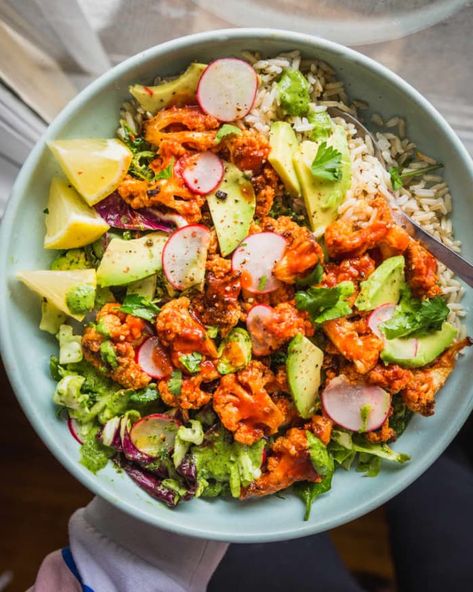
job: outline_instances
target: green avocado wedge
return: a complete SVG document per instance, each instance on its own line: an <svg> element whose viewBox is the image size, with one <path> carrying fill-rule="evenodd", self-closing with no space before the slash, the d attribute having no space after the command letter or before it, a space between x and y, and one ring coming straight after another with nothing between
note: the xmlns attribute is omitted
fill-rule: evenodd
<svg viewBox="0 0 473 592"><path fill-rule="evenodd" d="M347 192L351 185L351 164L346 133L342 126L336 125L331 136L326 140L327 144L338 150L342 154L341 178L336 181L331 181L315 178L311 170L311 166L317 154L319 144L311 141L303 141L294 153L293 162L296 173L300 183L301 189L311 228L316 238L320 237L324 234L326 227L336 219L339 205L344 201Z"/></svg>
<svg viewBox="0 0 473 592"><path fill-rule="evenodd" d="M234 164L224 162L224 176L217 190L207 196L207 201L216 231L221 253L224 257L230 254L248 234L251 223L255 214L256 202L254 190L252 184Z"/></svg>
<svg viewBox="0 0 473 592"><path fill-rule="evenodd" d="M360 310L365 311L372 310L384 304L397 304L399 300L401 288L404 282L404 273L405 261L403 255L388 258L382 262L368 278L360 284L360 292L355 302L356 307Z"/></svg>
<svg viewBox="0 0 473 592"><path fill-rule="evenodd" d="M298 141L295 132L289 123L281 121L277 121L271 125L270 134L270 152L268 159L271 164L281 178L286 189L292 197L299 197L301 193L300 183L295 170L293 162L293 158L298 146Z"/></svg>
<svg viewBox="0 0 473 592"><path fill-rule="evenodd" d="M381 354L381 359L386 363L393 363L404 367L413 368L423 367L432 362L453 343L457 335L457 329L448 322L444 322L440 330L433 333L417 337L417 345L415 357L410 357L412 338L398 338L385 341L385 346Z"/></svg>
<svg viewBox="0 0 473 592"><path fill-rule="evenodd" d="M305 419L309 418L313 412L318 395L321 379L321 371L323 359L323 351L316 346L302 334L298 334L291 341L288 348L288 354L286 363L286 367L289 386L292 397L297 410L300 416Z"/></svg>
<svg viewBox="0 0 473 592"><path fill-rule="evenodd" d="M97 270L97 282L100 287L127 285L152 275L162 268L162 250L168 238L166 234L159 232L152 232L138 239L126 240L118 238L112 239L105 252Z"/></svg>
<svg viewBox="0 0 473 592"><path fill-rule="evenodd" d="M137 84L129 87L130 92L144 110L154 114L159 110L167 107L171 105L181 105L195 101L196 90L200 77L207 66L206 64L196 63L192 63L183 74L176 79L153 86L148 86Z"/></svg>

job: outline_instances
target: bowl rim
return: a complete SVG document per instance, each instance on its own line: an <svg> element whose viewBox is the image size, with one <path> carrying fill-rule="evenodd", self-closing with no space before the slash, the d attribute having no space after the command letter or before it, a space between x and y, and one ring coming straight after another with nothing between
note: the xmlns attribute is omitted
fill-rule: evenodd
<svg viewBox="0 0 473 592"><path fill-rule="evenodd" d="M187 49L195 44L218 40L250 42L261 38L289 43L296 43L342 55L361 64L376 75L395 85L423 110L436 119L444 134L448 136L454 148L453 157L460 160L473 179L473 162L465 147L442 116L421 93L385 66L351 48L318 37L286 30L265 28L241 28L237 29L218 29L189 35L168 41L149 48L118 64L95 80L74 97L57 116L42 135L23 165L14 183L0 229L0 315L6 315L8 302L8 267L7 248L10 243L14 217L26 185L38 163L48 137L64 124L75 111L116 78L144 61L165 55L170 51ZM88 475L81 471L79 463L70 456L52 436L42 419L35 416L27 404L21 377L21 366L15 358L11 344L12 338L4 323L0 323L0 348L6 371L13 390L25 414L41 439L64 467L87 488L121 510L142 521L175 533L199 538L242 543L269 542L297 538L334 528L368 513L396 495L407 487L431 466L457 434L468 415L459 414L412 468L407 475L372 496L361 501L353 508L328 521L304 522L278 531L250 533L233 532L230 536L209 527L205 529L174 524L171 513L168 519L124 500L120 500L92 474ZM465 411L471 412L473 405L473 397Z"/></svg>

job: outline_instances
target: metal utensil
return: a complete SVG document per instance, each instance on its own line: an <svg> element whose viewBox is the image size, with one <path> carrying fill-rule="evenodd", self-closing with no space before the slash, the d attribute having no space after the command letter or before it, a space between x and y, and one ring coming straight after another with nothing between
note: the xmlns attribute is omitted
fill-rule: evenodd
<svg viewBox="0 0 473 592"><path fill-rule="evenodd" d="M449 268L471 287L473 287L473 265L453 250L445 245L429 233L398 208L392 208L394 218L397 224L404 228L410 236L420 241L435 257ZM346 121L353 124L358 133L364 136L369 136L372 142L376 158L385 166L386 164L376 140L372 133L358 120L350 114L335 107L330 107L328 110L331 115L342 118Z"/></svg>

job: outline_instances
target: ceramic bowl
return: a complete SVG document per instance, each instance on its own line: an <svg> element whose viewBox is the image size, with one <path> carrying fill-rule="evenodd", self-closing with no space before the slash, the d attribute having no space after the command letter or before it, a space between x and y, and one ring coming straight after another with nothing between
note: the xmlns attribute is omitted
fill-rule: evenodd
<svg viewBox="0 0 473 592"><path fill-rule="evenodd" d="M456 434L466 419L473 405L473 383L467 369L471 364L472 352L462 357L455 372L439 395L436 413L432 418L415 417L402 437L394 447L411 455L411 462L401 467L386 464L377 479L367 478L356 472L337 471L331 492L314 503L311 519L304 523L302 502L291 493L242 503L228 500L194 500L171 510L152 499L111 466L94 476L79 463L79 449L63 421L57 418L51 397L55 385L48 373L49 355L56 351L55 339L38 330L40 308L38 298L15 280L16 270L47 268L52 255L42 248L44 225L42 212L46 204L50 180L57 167L45 144L54 138L114 137L120 104L127 96L127 85L138 82L148 83L157 75L165 76L179 73L192 61L209 61L219 57L237 55L244 50L256 50L268 56L298 48L306 58L320 58L334 67L350 95L368 101L371 109L387 117L399 114L407 119L409 135L420 148L443 163L454 202L453 220L456 234L463 242L465 255L473 261L472 202L473 164L462 144L442 117L423 96L385 67L354 51L337 44L306 35L270 29L234 29L208 32L177 39L149 49L116 66L85 89L68 105L50 126L25 163L16 181L2 226L0 249L0 301L2 350L7 371L19 401L36 431L58 460L84 485L119 508L152 525L186 535L238 542L274 541L304 536L333 528L369 512L404 489L434 462ZM472 308L473 294L468 289L464 301L466 308ZM473 335L471 316L467 322Z"/></svg>

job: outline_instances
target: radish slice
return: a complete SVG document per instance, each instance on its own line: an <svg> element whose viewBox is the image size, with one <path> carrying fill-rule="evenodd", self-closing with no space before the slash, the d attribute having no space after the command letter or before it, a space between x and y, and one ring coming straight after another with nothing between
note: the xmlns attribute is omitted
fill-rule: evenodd
<svg viewBox="0 0 473 592"><path fill-rule="evenodd" d="M218 186L222 179L224 172L223 164L220 158L211 152L206 151L198 154L194 157L188 159L182 170L182 177L186 185L192 192L203 195L207 194L214 190Z"/></svg>
<svg viewBox="0 0 473 592"><path fill-rule="evenodd" d="M272 271L275 263L281 259L285 251L287 245L286 241L281 235L271 232L263 232L250 235L245 239L235 251L232 258L232 266L234 270L238 270L242 272L241 281L242 287L252 293L261 294L272 292L280 286L281 282L273 275Z"/></svg>
<svg viewBox="0 0 473 592"><path fill-rule="evenodd" d="M172 367L166 353L160 345L158 337L154 336L144 341L138 352L137 361L144 372L153 378L160 379L167 377L172 373Z"/></svg>
<svg viewBox="0 0 473 592"><path fill-rule="evenodd" d="M250 310L247 316L246 325L251 337L253 353L257 356L262 356L269 355L272 351L272 335L266 328L273 318L273 308L267 305L255 305Z"/></svg>
<svg viewBox="0 0 473 592"><path fill-rule="evenodd" d="M391 403L391 397L386 391L377 386L349 383L343 375L331 380L321 395L322 404L325 412L334 422L343 427L352 431L367 432L378 429L384 422L388 415Z"/></svg>
<svg viewBox="0 0 473 592"><path fill-rule="evenodd" d="M151 457L159 456L164 451L169 452L173 448L176 435L179 426L179 422L169 416L162 414L154 414L145 417L133 424L130 433L130 439L135 448L142 453Z"/></svg>
<svg viewBox="0 0 473 592"><path fill-rule="evenodd" d="M162 260L163 270L169 283L176 289L183 290L195 285L201 285L204 279L206 258L211 236L209 229L202 225L189 225L179 229L170 236L163 249Z"/></svg>
<svg viewBox="0 0 473 592"><path fill-rule="evenodd" d="M215 61L208 66L201 76L197 90L197 101L204 112L215 117L221 121L227 122L239 119L248 114L254 103L258 86L258 77L253 67L246 62L235 58L223 58Z"/></svg>
<svg viewBox="0 0 473 592"><path fill-rule="evenodd" d="M384 341L386 338L384 334L379 327L379 325L389 320L393 315L397 305L387 303L378 307L372 311L368 318L368 324L373 333Z"/></svg>
<svg viewBox="0 0 473 592"><path fill-rule="evenodd" d="M399 347L399 359L410 359L416 357L419 341L415 338L404 338L400 340L396 339L388 340L380 328L379 325L389 320L393 316L396 306L392 304L387 303L380 306L373 311L368 318L368 324L373 333L383 340L385 344L389 341L389 348L391 352L394 352L397 347Z"/></svg>
<svg viewBox="0 0 473 592"><path fill-rule="evenodd" d="M104 445L118 449L122 448L121 447L120 429L121 425L121 417L116 416L107 421L100 435L100 439Z"/></svg>
<svg viewBox="0 0 473 592"><path fill-rule="evenodd" d="M73 437L79 444L83 444L83 440L80 438L79 433L79 429L76 421L68 416L67 423L67 425L70 432Z"/></svg>

